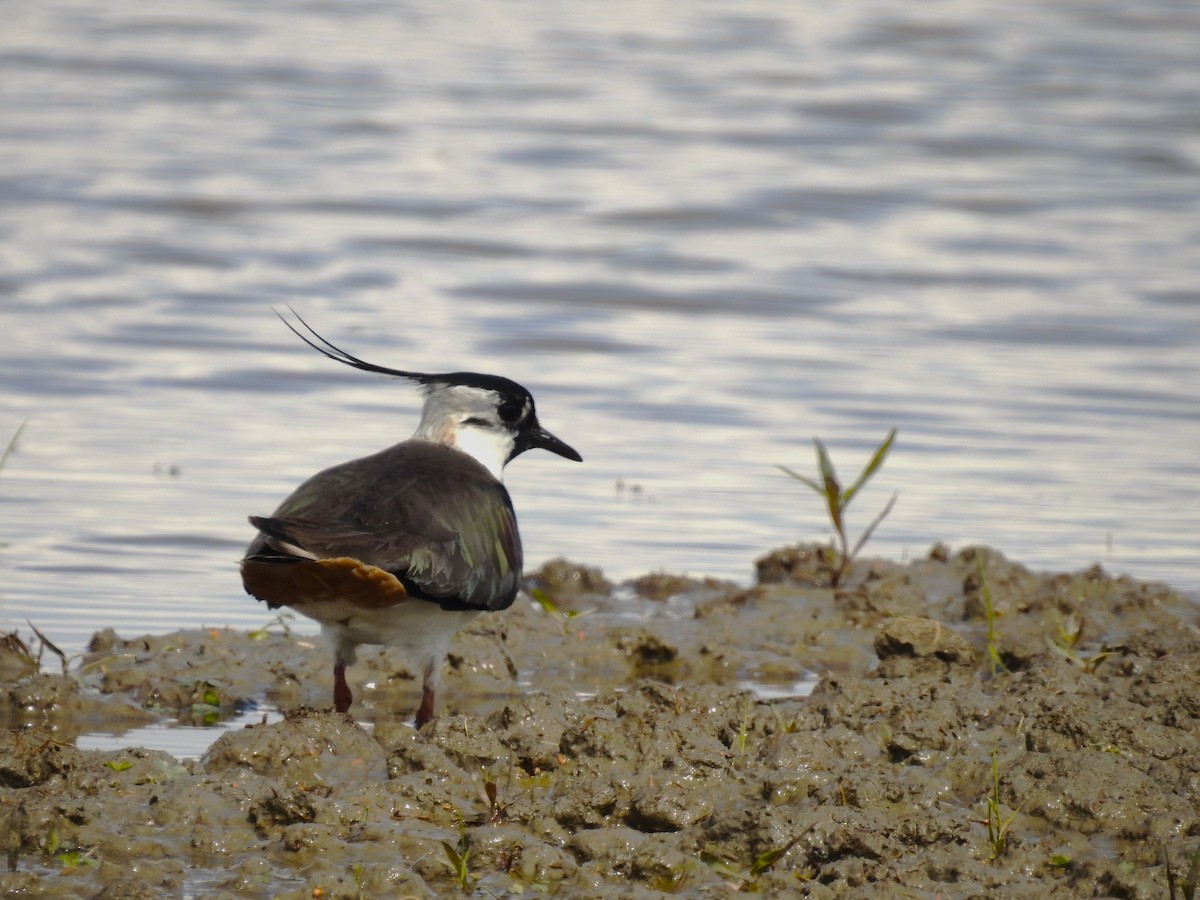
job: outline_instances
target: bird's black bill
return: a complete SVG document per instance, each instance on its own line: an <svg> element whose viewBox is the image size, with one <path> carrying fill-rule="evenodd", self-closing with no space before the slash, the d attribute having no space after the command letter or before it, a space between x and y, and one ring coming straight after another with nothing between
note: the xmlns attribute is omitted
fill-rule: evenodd
<svg viewBox="0 0 1200 900"><path fill-rule="evenodd" d="M518 440L518 446L521 451L534 448L547 450L570 460L582 462L582 456L573 448L544 429L538 426L526 434L523 438Z"/></svg>

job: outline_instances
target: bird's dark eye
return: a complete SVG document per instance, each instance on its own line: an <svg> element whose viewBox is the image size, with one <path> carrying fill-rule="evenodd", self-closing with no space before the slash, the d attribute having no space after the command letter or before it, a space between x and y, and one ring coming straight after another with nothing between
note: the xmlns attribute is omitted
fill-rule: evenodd
<svg viewBox="0 0 1200 900"><path fill-rule="evenodd" d="M525 408L522 402L515 400L506 400L498 406L498 413L502 421L510 424L515 422L521 418Z"/></svg>

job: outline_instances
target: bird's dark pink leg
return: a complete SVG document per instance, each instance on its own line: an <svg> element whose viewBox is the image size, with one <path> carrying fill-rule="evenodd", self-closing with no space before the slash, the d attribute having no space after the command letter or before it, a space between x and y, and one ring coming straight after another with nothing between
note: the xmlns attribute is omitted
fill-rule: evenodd
<svg viewBox="0 0 1200 900"><path fill-rule="evenodd" d="M347 713L352 703L352 694L345 677L345 663L335 662L334 671L334 707L336 712Z"/></svg>
<svg viewBox="0 0 1200 900"><path fill-rule="evenodd" d="M431 720L434 716L435 691L432 685L426 682L423 687L421 701L416 713L415 720L415 725L418 730Z"/></svg>

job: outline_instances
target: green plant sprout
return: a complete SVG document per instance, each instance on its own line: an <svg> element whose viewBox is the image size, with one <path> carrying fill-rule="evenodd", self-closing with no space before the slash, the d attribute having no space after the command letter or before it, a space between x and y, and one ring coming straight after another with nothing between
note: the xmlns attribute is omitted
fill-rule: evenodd
<svg viewBox="0 0 1200 900"><path fill-rule="evenodd" d="M837 557L834 565L830 567L830 586L837 587L845 576L855 557L882 521L890 512L898 496L896 492L851 548L846 531L845 513L850 503L868 481L881 467L897 435L897 429L893 428L855 481L847 488L842 488L826 447L818 437L814 439L820 477L820 483L782 465L777 466L781 471L804 484L825 499L827 511L837 537L838 546L834 551Z"/></svg>
<svg viewBox="0 0 1200 900"><path fill-rule="evenodd" d="M996 632L995 625L997 614L994 606L983 563L982 554L977 559L980 589L984 603L987 628L987 649L991 667L991 674L994 678L1000 671L1007 671L1007 667L1004 663L996 643Z"/></svg>
<svg viewBox="0 0 1200 900"><path fill-rule="evenodd" d="M447 863L455 880L463 891L470 891L472 881L469 864L471 853L469 835L464 831L460 835L457 845L452 845L447 841L441 842L446 858Z"/></svg>
<svg viewBox="0 0 1200 900"><path fill-rule="evenodd" d="M799 842L811 828L806 830L782 846L769 849L755 856L748 869L744 869L710 852L702 851L701 858L718 876L725 878L733 889L740 892L758 892L758 879Z"/></svg>
<svg viewBox="0 0 1200 900"><path fill-rule="evenodd" d="M523 793L514 796L506 802L501 801L499 795L499 788L496 782L485 776L481 789L482 798L487 805L487 813L475 819L470 823L475 825L490 824L495 826L503 824L509 820L508 812L512 806L523 798ZM510 790L512 781L512 770L509 768L506 789Z"/></svg>
<svg viewBox="0 0 1200 900"><path fill-rule="evenodd" d="M528 592L544 611L560 622L564 635L567 634L569 623L575 618L587 615L594 610L568 610L560 609L545 591L539 588L534 588Z"/></svg>
<svg viewBox="0 0 1200 900"><path fill-rule="evenodd" d="M1045 640L1049 649L1082 668L1087 674L1094 674L1096 669L1102 661L1113 653L1114 649L1106 645L1091 656L1083 656L1077 648L1083 634L1085 623L1083 616L1071 613L1058 626L1058 635L1056 639L1046 635Z"/></svg>
<svg viewBox="0 0 1200 900"><path fill-rule="evenodd" d="M1000 801L1000 789L997 753L994 749L992 755L992 788L986 802L988 841L991 852L988 862L995 861L1004 853L1008 842L1008 829L1018 813L1014 810L1005 818Z"/></svg>

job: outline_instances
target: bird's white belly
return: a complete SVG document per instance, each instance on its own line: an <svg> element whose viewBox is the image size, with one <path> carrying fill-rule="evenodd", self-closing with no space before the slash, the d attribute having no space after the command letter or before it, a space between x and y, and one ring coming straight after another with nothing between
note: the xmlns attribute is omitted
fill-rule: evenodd
<svg viewBox="0 0 1200 900"><path fill-rule="evenodd" d="M447 644L453 635L480 613L476 610L445 610L432 603L412 598L403 604L378 610L358 610L340 621L324 623L326 628L334 629L340 637L358 644L382 644L396 647L402 651L416 652L432 643Z"/></svg>
<svg viewBox="0 0 1200 900"><path fill-rule="evenodd" d="M321 623L323 632L333 645L336 654L348 664L355 660L354 648L360 644L387 645L395 648L421 671L441 665L452 637L478 614L479 610L445 610L433 603L411 597L405 602L372 610L340 603L309 604L292 607L297 611Z"/></svg>

